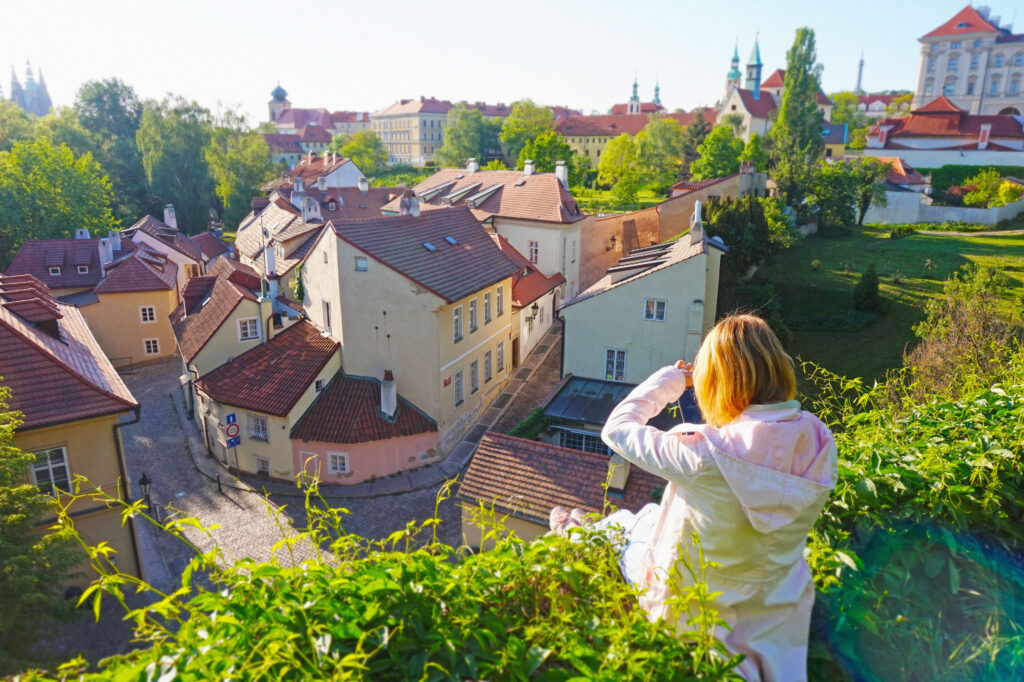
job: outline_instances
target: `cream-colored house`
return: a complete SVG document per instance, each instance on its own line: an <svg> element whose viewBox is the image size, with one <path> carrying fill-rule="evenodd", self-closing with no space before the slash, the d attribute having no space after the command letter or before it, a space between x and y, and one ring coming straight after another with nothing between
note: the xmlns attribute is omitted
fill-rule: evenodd
<svg viewBox="0 0 1024 682"><path fill-rule="evenodd" d="M370 115L373 129L389 152L389 162L422 166L432 161L434 154L442 145L449 111L455 106L451 101L422 96L417 99L402 99ZM486 119L506 118L511 112L511 107L504 104L493 105L478 102L466 104L469 108L478 110Z"/></svg>
<svg viewBox="0 0 1024 682"><path fill-rule="evenodd" d="M203 274L210 259L205 255L200 245L192 239L180 233L178 229L173 205L167 205L164 209L164 220L161 221L150 215L145 216L129 228L121 232L118 238L130 239L136 244L145 246L151 250L163 253L178 269L177 280L182 287L190 278ZM119 242L114 244L115 251L119 246Z"/></svg>
<svg viewBox="0 0 1024 682"><path fill-rule="evenodd" d="M60 491L70 491L75 476L85 476L92 486L113 497L128 501L131 497L120 432L121 418L134 414L137 420L140 408L90 332L79 310L56 300L45 285L30 275L0 276L0 374L11 393L8 407L23 414L23 423L15 430L14 446L37 457L25 478L47 492L64 498ZM92 546L106 541L116 552L113 561L122 572L144 578L133 519L122 520L121 510L97 500L81 499L72 503L69 510L77 529ZM81 566L82 577L68 583L81 587L96 577L83 554ZM43 520L48 525L55 519L51 514Z"/></svg>
<svg viewBox="0 0 1024 682"><path fill-rule="evenodd" d="M636 249L609 270L605 277L560 309L564 321L563 374L638 384L656 370L680 359L693 361L704 335L715 322L721 256L727 249L718 238L707 239L698 220L688 234L672 242Z"/></svg>
<svg viewBox="0 0 1024 682"><path fill-rule="evenodd" d="M518 268L499 250L468 208L454 208L409 215L358 221L331 222L303 260L303 307L311 321L341 342L342 363L348 375L381 379L390 370L398 393L436 422L441 433L440 456L447 453L506 382L511 365L511 281Z"/></svg>

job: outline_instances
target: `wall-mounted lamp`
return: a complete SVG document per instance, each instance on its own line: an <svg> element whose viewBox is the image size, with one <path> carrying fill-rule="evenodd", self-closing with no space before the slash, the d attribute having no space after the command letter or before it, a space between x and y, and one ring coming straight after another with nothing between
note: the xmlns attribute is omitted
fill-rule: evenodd
<svg viewBox="0 0 1024 682"><path fill-rule="evenodd" d="M616 242L616 238L613 234L610 239L610 245L605 249L608 250L613 250L615 247Z"/></svg>

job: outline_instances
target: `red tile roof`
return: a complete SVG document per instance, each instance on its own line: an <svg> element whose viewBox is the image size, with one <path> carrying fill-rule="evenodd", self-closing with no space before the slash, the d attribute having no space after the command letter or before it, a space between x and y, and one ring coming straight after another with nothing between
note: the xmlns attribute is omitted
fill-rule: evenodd
<svg viewBox="0 0 1024 682"><path fill-rule="evenodd" d="M72 306L57 302L44 284L35 278L0 276L0 368L0 376L11 391L10 408L24 413L24 422L18 430L24 430L124 412L136 408L137 403L94 339L79 311ZM25 298L29 293L36 298Z"/></svg>
<svg viewBox="0 0 1024 682"><path fill-rule="evenodd" d="M911 112L910 116L882 119L871 128L870 134L877 137L881 126L890 126L886 147L896 148L900 137L924 137L979 138L982 125L990 125L990 138L1008 138L1019 139L1024 138L1024 127L1015 117L1007 115L972 115L956 107L951 101L944 97L940 97ZM962 144L975 145L974 140ZM968 148L959 145L952 148ZM989 148L993 148L993 143L989 142Z"/></svg>
<svg viewBox="0 0 1024 682"><path fill-rule="evenodd" d="M555 129L558 134L564 137L577 136L611 136L615 137L623 133L634 135L645 128L650 117L626 114L605 114L607 115L573 116L556 122ZM674 119L682 126L686 126L690 124L695 116L696 110L692 112L680 112L663 114L663 116ZM707 108L703 110L705 117L710 124L714 124L717 114L713 109Z"/></svg>
<svg viewBox="0 0 1024 682"><path fill-rule="evenodd" d="M352 161L340 155L328 154L321 156L314 154L307 154L297 163L295 167L288 171L285 176L289 180L288 184L298 176L302 179L305 187L313 185L319 177L328 175L335 170ZM326 141L330 141L329 134Z"/></svg>
<svg viewBox="0 0 1024 682"><path fill-rule="evenodd" d="M338 123L349 122L364 122L369 123L370 112L340 111L331 112L331 119L335 127Z"/></svg>
<svg viewBox="0 0 1024 682"><path fill-rule="evenodd" d="M123 231L123 235L130 238L138 231L142 232L193 260L197 264L202 262L202 250L192 239L182 234L175 228L170 227L162 221L148 214L129 228Z"/></svg>
<svg viewBox="0 0 1024 682"><path fill-rule="evenodd" d="M968 5L947 21L921 38L958 35L972 33L998 33L999 29L980 15L974 7Z"/></svg>
<svg viewBox="0 0 1024 682"><path fill-rule="evenodd" d="M373 114L374 117L416 114L416 113L447 114L455 105L451 101L422 96L418 99L402 99ZM486 117L507 117L511 112L511 107L504 104L491 105L483 102L466 102L467 108L479 110Z"/></svg>
<svg viewBox="0 0 1024 682"><path fill-rule="evenodd" d="M173 289L176 282L177 266L168 260L166 255L152 250L140 244L140 247L119 259L115 260L106 266L106 277L92 290L97 294L122 293Z"/></svg>
<svg viewBox="0 0 1024 682"><path fill-rule="evenodd" d="M759 97L755 99L753 91L741 88L736 90L741 99L742 104L752 117L766 119L770 118L776 107L776 103L771 93L763 90L759 93Z"/></svg>
<svg viewBox="0 0 1024 682"><path fill-rule="evenodd" d="M887 94L867 94L865 95L859 95L857 98L858 104L864 104L866 107L876 102L881 102L887 106L895 99L903 95Z"/></svg>
<svg viewBox="0 0 1024 682"><path fill-rule="evenodd" d="M719 178L713 178L701 180L684 181L680 181L672 186L673 195L681 194L703 189L734 178L738 174L733 174Z"/></svg>
<svg viewBox="0 0 1024 682"><path fill-rule="evenodd" d="M264 138L269 148L272 153L291 153L302 154L304 151L300 144L300 136L294 133L264 133Z"/></svg>
<svg viewBox="0 0 1024 682"><path fill-rule="evenodd" d="M183 303L170 315L171 325L180 351L186 363L191 362L229 317L242 300L258 301L254 291L259 289L260 284L259 275L252 268L226 258L220 258L209 269L207 276L190 279L182 292Z"/></svg>
<svg viewBox="0 0 1024 682"><path fill-rule="evenodd" d="M297 130L297 134L302 142L330 143L332 139L331 133L324 127L317 125L307 125Z"/></svg>
<svg viewBox="0 0 1024 682"><path fill-rule="evenodd" d="M192 237L192 241L198 244L204 256L209 260L213 259L231 251L230 247L219 238L212 232L208 231L199 234Z"/></svg>
<svg viewBox="0 0 1024 682"><path fill-rule="evenodd" d="M334 222L329 223L337 236L448 302L453 302L510 277L518 271L517 266L497 248L489 235L467 208L449 208L444 210L428 211L418 216L399 216L370 220Z"/></svg>
<svg viewBox="0 0 1024 682"><path fill-rule="evenodd" d="M557 223L573 223L585 218L571 194L552 173L536 173L527 177L520 171L478 171L470 173L463 169L442 169L412 188L419 197L428 195L427 200L420 199L420 210L425 213L432 210L452 206L469 206L478 220L485 220L493 216ZM386 213L398 214L400 198L395 198L381 209ZM471 186L477 187L452 201L445 198L448 194ZM497 188L487 196L474 198L474 194L490 188ZM431 193L430 190L444 186L453 183L444 191Z"/></svg>
<svg viewBox="0 0 1024 682"><path fill-rule="evenodd" d="M494 505L500 510L514 513L546 525L553 506L578 507L588 512L603 512L605 493L603 486L608 476L609 456L575 450L487 431L478 445L459 490L459 497L475 502ZM609 496L609 501L619 507L637 511L647 503L656 502L654 495L667 484L663 479L632 465L625 489L621 498Z"/></svg>
<svg viewBox="0 0 1024 682"><path fill-rule="evenodd" d="M217 402L269 415L286 416L338 349L340 343L329 336L325 337L315 325L304 320L292 325L267 342L251 349L239 356L202 376L195 384L197 388Z"/></svg>
<svg viewBox="0 0 1024 682"><path fill-rule="evenodd" d="M280 128L301 128L310 124L327 127L333 126L332 115L325 108L291 108L282 112L279 118L275 121L275 125Z"/></svg>
<svg viewBox="0 0 1024 682"><path fill-rule="evenodd" d="M761 85L762 88L780 88L784 87L785 71L784 69L777 69L771 73L768 78L763 81Z"/></svg>
<svg viewBox="0 0 1024 682"><path fill-rule="evenodd" d="M492 232L491 237L502 252L519 267L519 271L513 276L512 293L512 300L513 306L520 308L526 307L542 296L565 282L564 276L560 273L556 273L550 277L546 277L502 236Z"/></svg>
<svg viewBox="0 0 1024 682"><path fill-rule="evenodd" d="M875 157L878 161L889 164L890 171L887 177L887 181L898 185L923 185L928 184L928 180L918 171L910 166L906 161L899 157Z"/></svg>
<svg viewBox="0 0 1024 682"><path fill-rule="evenodd" d="M99 253L99 239L85 239L29 240L22 244L7 271L7 275L31 274L52 289L93 288L103 277ZM134 249L136 245L130 239L121 239L121 251L113 251L113 257L117 258ZM49 266L60 266L60 275L49 275ZM88 267L88 273L78 274L78 268L81 264Z"/></svg>
<svg viewBox="0 0 1024 682"><path fill-rule="evenodd" d="M640 106L640 114L648 114L665 110L662 105L651 102L642 102ZM629 114L629 103L614 104L609 111L610 114Z"/></svg>
<svg viewBox="0 0 1024 682"><path fill-rule="evenodd" d="M344 444L364 443L438 431L437 424L404 398L398 396L398 408L393 419L385 418L380 408L381 396L381 382L377 379L344 375L344 371L339 371L292 429L291 438L297 440Z"/></svg>
<svg viewBox="0 0 1024 682"><path fill-rule="evenodd" d="M307 194L320 202L320 210L324 221L367 219L381 217L381 209L393 199L400 196L404 188L386 187L369 187L366 194L361 193L358 187L328 187L322 190L315 185L306 189ZM332 196L336 202L336 209L330 209L329 203ZM291 190L282 188L275 192L287 193Z"/></svg>

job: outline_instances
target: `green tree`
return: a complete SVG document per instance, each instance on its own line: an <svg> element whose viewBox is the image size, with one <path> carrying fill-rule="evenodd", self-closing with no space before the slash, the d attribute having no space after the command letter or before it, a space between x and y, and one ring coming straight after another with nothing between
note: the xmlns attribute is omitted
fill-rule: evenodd
<svg viewBox="0 0 1024 682"><path fill-rule="evenodd" d="M96 157L97 147L97 138L83 126L75 110L67 107L57 107L52 109L50 113L38 119L35 124L35 137L45 139L55 146L67 145L76 157L89 153Z"/></svg>
<svg viewBox="0 0 1024 682"><path fill-rule="evenodd" d="M871 264L863 274L854 289L851 296L851 304L853 309L861 311L876 311L880 306L881 300L879 296L879 281L875 265Z"/></svg>
<svg viewBox="0 0 1024 682"><path fill-rule="evenodd" d="M554 172L557 161L564 161L568 163L573 152L568 143L552 129L542 133L532 140L528 141L522 149L516 166L517 170L523 170L525 160L533 159L537 172Z"/></svg>
<svg viewBox="0 0 1024 682"><path fill-rule="evenodd" d="M442 145L435 153L434 158L439 167L464 167L469 158L486 159L490 151L498 148L498 123L485 120L481 112L476 109L469 109L465 102L461 102L449 111L447 124L444 130L444 139Z"/></svg>
<svg viewBox="0 0 1024 682"><path fill-rule="evenodd" d="M162 202L175 204L179 227L187 233L196 233L206 229L213 190L213 183L205 153L211 134L211 119L209 111L179 96L166 98L160 102L146 102L137 134L137 141L151 194L158 196Z"/></svg>
<svg viewBox="0 0 1024 682"><path fill-rule="evenodd" d="M5 100L0 96L0 151L7 151L17 142L31 138L34 133L34 121L19 106L12 101Z"/></svg>
<svg viewBox="0 0 1024 682"><path fill-rule="evenodd" d="M836 125L848 124L851 129L861 128L870 123L872 119L858 109L859 99L858 94L848 91L841 91L829 96L833 103L831 122Z"/></svg>
<svg viewBox="0 0 1024 682"><path fill-rule="evenodd" d="M638 154L638 164L641 170L641 181L652 186L658 191L665 191L677 178L683 155L683 128L675 119L656 115L651 115L649 123L637 136Z"/></svg>
<svg viewBox="0 0 1024 682"><path fill-rule="evenodd" d="M251 198L259 194L263 184L274 176L276 169L270 158L269 149L262 134L249 129L244 118L231 112L225 112L213 126L205 152L205 157L214 185L214 191L222 206L221 216L226 225L237 225L249 212Z"/></svg>
<svg viewBox="0 0 1024 682"><path fill-rule="evenodd" d="M816 213L821 229L832 226L848 226L854 224L858 205L860 181L851 162L840 161L820 163L808 179L807 196L808 204Z"/></svg>
<svg viewBox="0 0 1024 682"><path fill-rule="evenodd" d="M697 108L691 123L684 128L681 141L682 159L680 170L680 177L685 180L690 178L690 166L699 156L697 149L712 130L712 126L707 120L702 108Z"/></svg>
<svg viewBox="0 0 1024 682"><path fill-rule="evenodd" d="M624 133L609 141L602 154L598 166L598 183L606 186L615 185L621 178L629 176L635 184L639 176L638 167L638 151L634 137Z"/></svg>
<svg viewBox="0 0 1024 682"><path fill-rule="evenodd" d="M717 125L698 148L699 158L691 164L690 170L693 178L698 180L725 177L739 171L740 156L744 149L743 141L735 137L731 127L727 125Z"/></svg>
<svg viewBox="0 0 1024 682"><path fill-rule="evenodd" d="M621 177L613 186L611 190L611 199L614 205L618 208L625 208L631 206L636 203L639 189L635 174L627 173Z"/></svg>
<svg viewBox="0 0 1024 682"><path fill-rule="evenodd" d="M749 195L738 199L725 198L724 200L712 199L705 203L704 222L708 236L719 236L729 248L729 257L722 260L723 278L734 281L746 274L750 267L761 263L775 253L780 246L772 241L772 232L765 214L764 205L755 197Z"/></svg>
<svg viewBox="0 0 1024 682"><path fill-rule="evenodd" d="M76 159L69 147L53 145L44 138L16 143L9 152L0 152L0 258L6 266L22 242L29 239L71 238L76 228L85 228L96 235L121 226L111 212L111 185L89 153Z"/></svg>
<svg viewBox="0 0 1024 682"><path fill-rule="evenodd" d="M378 175L386 169L389 157L388 151L379 136L371 130L361 130L348 137L339 150L344 157L351 159L364 174L369 177Z"/></svg>
<svg viewBox="0 0 1024 682"><path fill-rule="evenodd" d="M502 123L499 138L505 149L507 160L518 168L522 150L528 143L537 139L540 135L554 130L553 113L549 108L536 105L529 98L513 103L511 114Z"/></svg>
<svg viewBox="0 0 1024 682"><path fill-rule="evenodd" d="M908 112L912 102L913 93L907 92L890 101L886 108L886 112L887 116L899 116L904 115Z"/></svg>
<svg viewBox="0 0 1024 682"><path fill-rule="evenodd" d="M28 482L27 475L36 458L14 446L14 432L21 422L21 414L8 409L10 389L0 384L0 605L0 675L17 673L32 662L26 660L25 651L37 638L50 617L61 609L61 586L70 576L70 572L81 557L76 547L72 530L67 525L55 526L40 534L37 525L45 513L58 511L57 500Z"/></svg>
<svg viewBox="0 0 1024 682"><path fill-rule="evenodd" d="M769 158L768 152L765 148L763 139L758 133L753 132L744 147L739 157L740 161L753 161L757 171L766 171L768 166Z"/></svg>
<svg viewBox="0 0 1024 682"><path fill-rule="evenodd" d="M731 128L735 136L740 137L743 131L744 123L743 116L737 112L722 115L717 123L720 125L726 125Z"/></svg>
<svg viewBox="0 0 1024 682"><path fill-rule="evenodd" d="M332 139L326 148L326 152L334 152L343 155L342 149L349 140L349 136L345 133L339 133L332 136ZM276 128L274 131L269 132L276 132Z"/></svg>
<svg viewBox="0 0 1024 682"><path fill-rule="evenodd" d="M129 225L144 214L159 209L159 203L151 200L141 155L137 143L137 133L141 120L143 107L134 90L118 79L87 81L79 89L73 106L82 125L95 139L94 157L110 180L113 191L115 217Z"/></svg>
<svg viewBox="0 0 1024 682"><path fill-rule="evenodd" d="M777 119L770 131L775 183L790 206L800 207L818 162L824 151L821 125L823 117L818 108L817 99L820 89L821 66L816 62L815 34L810 28L800 28L787 55L786 77L783 93L777 112Z"/></svg>
<svg viewBox="0 0 1024 682"><path fill-rule="evenodd" d="M505 163L499 159L493 159L482 168L485 170L509 170Z"/></svg>
<svg viewBox="0 0 1024 682"><path fill-rule="evenodd" d="M850 171L856 180L857 224L863 225L864 216L872 204L879 206L885 206L887 202L886 187L885 182L890 170L889 164L874 158L862 158L850 164Z"/></svg>

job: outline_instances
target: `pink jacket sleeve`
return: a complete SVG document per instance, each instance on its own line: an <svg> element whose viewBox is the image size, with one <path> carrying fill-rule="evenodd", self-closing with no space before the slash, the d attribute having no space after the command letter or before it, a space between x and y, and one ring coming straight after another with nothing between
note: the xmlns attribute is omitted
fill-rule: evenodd
<svg viewBox="0 0 1024 682"><path fill-rule="evenodd" d="M670 366L659 370L633 390L611 413L602 431L602 439L615 452L646 470L670 481L684 482L702 468L707 457L702 437L697 434L668 433L646 424L648 420L657 415L668 403L679 399L685 389L685 376L682 370Z"/></svg>

